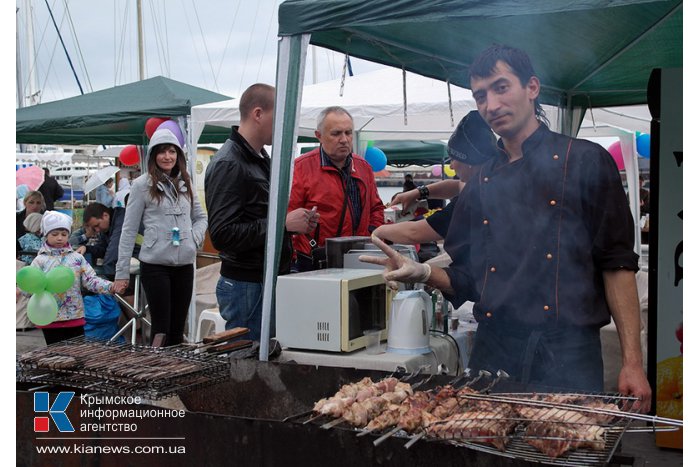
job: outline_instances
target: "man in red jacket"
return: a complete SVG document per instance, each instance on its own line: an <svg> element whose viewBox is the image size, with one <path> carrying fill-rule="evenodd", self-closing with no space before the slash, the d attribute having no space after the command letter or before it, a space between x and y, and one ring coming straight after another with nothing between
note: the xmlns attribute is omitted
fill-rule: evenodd
<svg viewBox="0 0 700 467"><path fill-rule="evenodd" d="M295 159L294 174L288 209L288 213L298 208L315 209L320 216L318 226L311 233L294 235L293 244L296 257L292 271L310 271L313 267L311 252L313 246L323 247L327 238L350 236L368 236L377 227L383 224L383 214L384 206L379 196L372 168L364 159L352 153L354 128L352 116L342 107L335 106L324 109L319 116L315 135L320 142L320 147Z"/></svg>

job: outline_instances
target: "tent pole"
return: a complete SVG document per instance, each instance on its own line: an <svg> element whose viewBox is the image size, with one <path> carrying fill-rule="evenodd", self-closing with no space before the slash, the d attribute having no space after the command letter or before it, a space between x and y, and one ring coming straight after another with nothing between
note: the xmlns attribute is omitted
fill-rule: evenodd
<svg viewBox="0 0 700 467"><path fill-rule="evenodd" d="M178 116L177 121L185 140L185 152L187 156L187 169L190 175L191 183L193 192L193 196L197 197L197 188L195 172L197 152L197 145L193 141L193 135L191 131L190 120L190 116ZM191 342L195 342L197 317L196 299L197 293L196 289L197 271L197 259L195 256L193 276L193 286L189 309L187 317L188 327L187 339Z"/></svg>
<svg viewBox="0 0 700 467"><path fill-rule="evenodd" d="M286 208L288 204L293 157L298 131L297 127L301 103L307 49L310 39L310 34L281 37L278 46L276 93L271 166L270 195L267 222L263 292L261 334L259 355L260 361L267 361L269 354L269 341L273 318L274 291L278 270L286 216Z"/></svg>

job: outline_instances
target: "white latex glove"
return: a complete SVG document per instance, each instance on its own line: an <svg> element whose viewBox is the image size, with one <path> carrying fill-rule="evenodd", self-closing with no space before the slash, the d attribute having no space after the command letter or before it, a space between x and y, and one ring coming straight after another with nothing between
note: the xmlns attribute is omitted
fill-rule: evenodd
<svg viewBox="0 0 700 467"><path fill-rule="evenodd" d="M384 252L388 256L384 257L368 255L362 255L358 258L360 261L380 265L386 267L383 276L389 287L394 290L398 290L398 282L411 283L426 283L431 275L431 269L428 264L416 262L402 255L382 241L378 236L372 235L372 242Z"/></svg>

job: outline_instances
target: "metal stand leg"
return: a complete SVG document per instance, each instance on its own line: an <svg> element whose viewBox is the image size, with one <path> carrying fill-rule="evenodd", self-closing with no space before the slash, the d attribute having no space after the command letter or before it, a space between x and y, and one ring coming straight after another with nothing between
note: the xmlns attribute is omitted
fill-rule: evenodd
<svg viewBox="0 0 700 467"><path fill-rule="evenodd" d="M134 316L110 339L110 343L124 334L131 326L131 344L136 345L137 322L142 321L150 327L152 323L144 316L149 305L140 306L140 293L140 274L135 275L134 290L134 303L133 307L122 297L117 294L114 295L118 301L134 314Z"/></svg>

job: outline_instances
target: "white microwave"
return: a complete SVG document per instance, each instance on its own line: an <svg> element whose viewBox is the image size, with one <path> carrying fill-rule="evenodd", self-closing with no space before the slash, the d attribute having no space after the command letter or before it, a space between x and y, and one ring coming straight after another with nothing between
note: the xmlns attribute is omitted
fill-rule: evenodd
<svg viewBox="0 0 700 467"><path fill-rule="evenodd" d="M276 337L282 346L290 348L342 352L350 352L366 347L366 339L362 331L372 329L381 329L381 339L386 339L388 322L393 292L387 288L382 276L382 271L366 269L341 269L333 268L279 276L277 280L276 297Z"/></svg>

